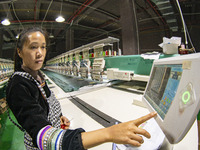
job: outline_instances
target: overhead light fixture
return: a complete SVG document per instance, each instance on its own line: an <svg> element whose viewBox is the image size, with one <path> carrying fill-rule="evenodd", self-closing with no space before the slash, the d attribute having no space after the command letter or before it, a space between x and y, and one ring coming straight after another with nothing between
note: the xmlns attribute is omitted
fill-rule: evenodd
<svg viewBox="0 0 200 150"><path fill-rule="evenodd" d="M51 25L51 31L49 37L50 38L54 38L54 34L53 36L52 31L53 22Z"/></svg>
<svg viewBox="0 0 200 150"><path fill-rule="evenodd" d="M7 19L2 20L1 23L1 24L6 26L10 25L10 23L9 19L5 18Z"/></svg>
<svg viewBox="0 0 200 150"><path fill-rule="evenodd" d="M54 38L54 35L51 33L49 36L49 38Z"/></svg>
<svg viewBox="0 0 200 150"><path fill-rule="evenodd" d="M11 24L8 18L9 18L8 15L9 17L9 13L11 5L10 4L9 9L7 12L7 15L4 20L1 21L1 24L7 26Z"/></svg>
<svg viewBox="0 0 200 150"><path fill-rule="evenodd" d="M61 16L60 16L56 18L56 22L64 22L65 20L66 19Z"/></svg>
<svg viewBox="0 0 200 150"><path fill-rule="evenodd" d="M59 15L56 19L56 22L64 22L65 20L66 19L61 16L62 9L62 5L63 1L62 0L61 4L60 17Z"/></svg>

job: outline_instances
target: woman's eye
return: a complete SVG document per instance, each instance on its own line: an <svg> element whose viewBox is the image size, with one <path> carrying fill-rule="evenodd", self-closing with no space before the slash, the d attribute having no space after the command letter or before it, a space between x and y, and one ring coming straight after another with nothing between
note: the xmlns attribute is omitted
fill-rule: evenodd
<svg viewBox="0 0 200 150"><path fill-rule="evenodd" d="M46 46L43 46L40 48L45 49L46 49Z"/></svg>
<svg viewBox="0 0 200 150"><path fill-rule="evenodd" d="M29 48L33 49L37 49L39 47L37 46L32 46Z"/></svg>

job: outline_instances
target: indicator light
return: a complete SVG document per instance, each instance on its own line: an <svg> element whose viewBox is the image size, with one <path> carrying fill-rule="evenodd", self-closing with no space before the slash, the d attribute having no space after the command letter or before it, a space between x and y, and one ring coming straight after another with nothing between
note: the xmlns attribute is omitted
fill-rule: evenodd
<svg viewBox="0 0 200 150"><path fill-rule="evenodd" d="M187 91L183 93L182 98L183 103L186 104L190 99L191 95L189 91Z"/></svg>

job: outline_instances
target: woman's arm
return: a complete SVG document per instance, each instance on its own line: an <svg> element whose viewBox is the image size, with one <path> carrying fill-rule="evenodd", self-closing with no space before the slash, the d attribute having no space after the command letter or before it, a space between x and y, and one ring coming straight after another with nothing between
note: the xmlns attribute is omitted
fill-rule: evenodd
<svg viewBox="0 0 200 150"><path fill-rule="evenodd" d="M119 144L130 144L134 146L140 146L143 142L143 138L139 135L142 135L148 138L150 138L150 134L145 130L137 127L139 126L139 125L148 120L152 118L158 114L154 112L135 120L111 126L111 127L100 129L95 131L87 132L82 132L82 142L85 149L86 149L99 145L103 143L109 142L113 142Z"/></svg>

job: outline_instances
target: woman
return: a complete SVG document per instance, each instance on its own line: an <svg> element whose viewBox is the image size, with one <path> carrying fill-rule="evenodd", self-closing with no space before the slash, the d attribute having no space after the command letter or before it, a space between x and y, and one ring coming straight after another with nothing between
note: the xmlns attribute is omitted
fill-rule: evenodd
<svg viewBox="0 0 200 150"><path fill-rule="evenodd" d="M86 132L80 128L73 130L68 129L69 125L69 121L66 117L62 116L60 104L54 95L52 91L50 91L39 70L42 66L46 55L46 48L48 41L47 35L41 28L31 28L23 31L19 37L15 57L15 73L11 77L9 81L6 93L7 101L10 108L14 114L18 122L25 131L24 141L27 149L52 149L75 150L87 149L106 142L112 142L122 144L130 144L134 146L139 146L143 143L143 139L140 135L150 138L150 134L145 130L137 127L142 123L156 115L156 113L151 113L143 117L136 120L127 122L90 132ZM61 124L65 126L65 130L60 128Z"/></svg>

